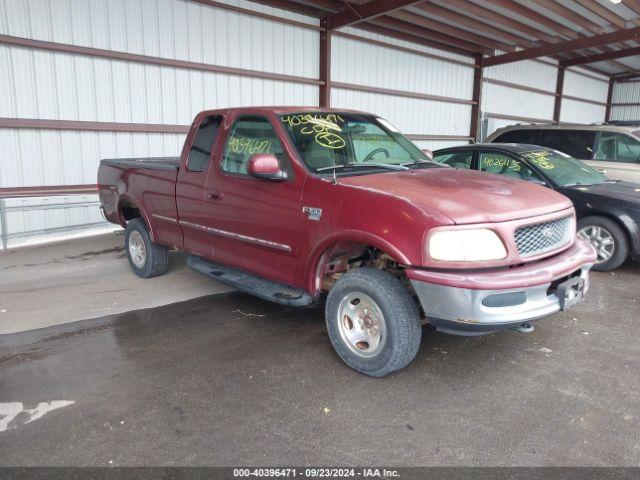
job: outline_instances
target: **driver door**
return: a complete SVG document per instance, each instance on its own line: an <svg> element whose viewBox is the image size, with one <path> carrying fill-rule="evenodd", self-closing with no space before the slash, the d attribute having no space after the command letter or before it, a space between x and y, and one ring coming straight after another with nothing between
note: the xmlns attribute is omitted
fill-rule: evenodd
<svg viewBox="0 0 640 480"><path fill-rule="evenodd" d="M215 241L214 261L250 272L265 278L290 285L295 282L296 263L298 247L298 229L301 213L301 196L303 179L294 177L290 161L273 126L268 118L260 115L243 115L231 120L223 150L216 165L215 175L209 177L207 189L215 199L210 210ZM257 153L274 155L279 161L281 169L287 173L287 179L283 181L258 179L247 175L248 160Z"/></svg>

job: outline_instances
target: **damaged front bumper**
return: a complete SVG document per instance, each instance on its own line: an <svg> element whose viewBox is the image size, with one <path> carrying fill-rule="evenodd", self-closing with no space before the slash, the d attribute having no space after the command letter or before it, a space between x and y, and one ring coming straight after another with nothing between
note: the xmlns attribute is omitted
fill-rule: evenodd
<svg viewBox="0 0 640 480"><path fill-rule="evenodd" d="M466 273L436 272L417 269L407 269L407 274L418 297L429 322L442 332L460 335L483 335L519 326L523 324L569 308L580 301L589 288L589 271L595 260L595 252L588 242L577 241L569 249L551 258L518 267L493 271Z"/></svg>

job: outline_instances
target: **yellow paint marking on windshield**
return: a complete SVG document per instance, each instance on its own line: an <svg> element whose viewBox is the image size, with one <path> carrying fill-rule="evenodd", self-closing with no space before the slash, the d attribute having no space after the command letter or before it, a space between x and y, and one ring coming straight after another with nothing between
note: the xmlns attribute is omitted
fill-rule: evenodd
<svg viewBox="0 0 640 480"><path fill-rule="evenodd" d="M343 148L346 144L345 140L340 136L330 132L321 132L316 135L315 140L318 144L326 148L337 149Z"/></svg>
<svg viewBox="0 0 640 480"><path fill-rule="evenodd" d="M549 151L536 151L523 153L521 155L529 160L539 167L548 170L553 169L556 167L549 161L549 157L553 154Z"/></svg>
<svg viewBox="0 0 640 480"><path fill-rule="evenodd" d="M341 128L338 124L339 121L344 123L344 119L338 114L304 114L300 115L288 115L282 117L282 122L292 127L300 127L299 132L304 135L314 135L314 139L316 143L323 147L335 150L344 148L346 144L345 140L335 132L342 132Z"/></svg>

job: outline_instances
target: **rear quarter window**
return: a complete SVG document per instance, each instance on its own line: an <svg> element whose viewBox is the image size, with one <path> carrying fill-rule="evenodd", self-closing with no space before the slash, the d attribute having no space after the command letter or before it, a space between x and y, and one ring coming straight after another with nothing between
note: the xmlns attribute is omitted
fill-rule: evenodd
<svg viewBox="0 0 640 480"><path fill-rule="evenodd" d="M222 117L218 116L208 116L202 121L194 138L188 155L187 164L187 170L194 172L202 172L207 170L210 161L212 149L215 142Z"/></svg>

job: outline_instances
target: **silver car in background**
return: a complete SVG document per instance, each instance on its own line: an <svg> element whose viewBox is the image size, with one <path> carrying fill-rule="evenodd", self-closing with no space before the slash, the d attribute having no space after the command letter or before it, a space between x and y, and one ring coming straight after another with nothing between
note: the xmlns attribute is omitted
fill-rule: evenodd
<svg viewBox="0 0 640 480"><path fill-rule="evenodd" d="M487 138L486 142L497 143L520 143L538 145L558 150L583 161L614 179L640 183L640 122L635 125L619 125L611 124L591 125L569 124L519 124L498 129Z"/></svg>

